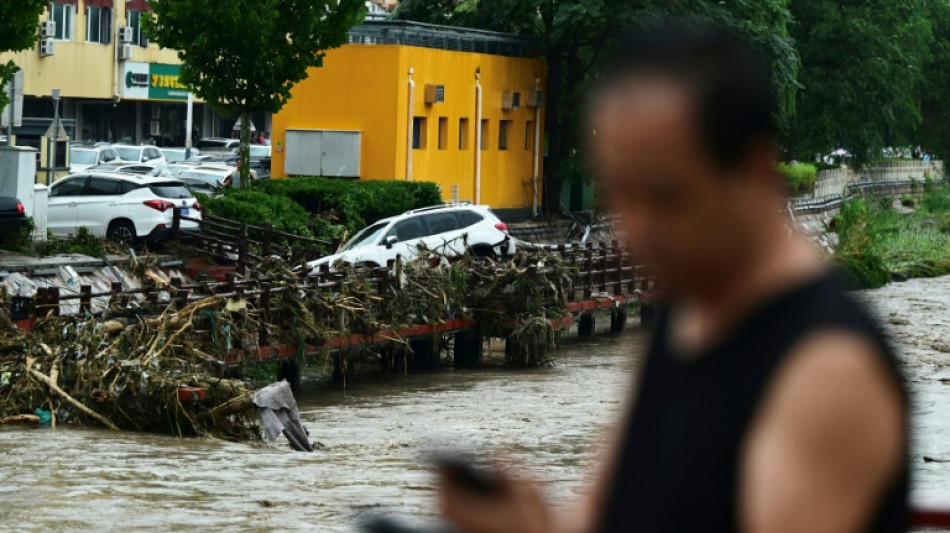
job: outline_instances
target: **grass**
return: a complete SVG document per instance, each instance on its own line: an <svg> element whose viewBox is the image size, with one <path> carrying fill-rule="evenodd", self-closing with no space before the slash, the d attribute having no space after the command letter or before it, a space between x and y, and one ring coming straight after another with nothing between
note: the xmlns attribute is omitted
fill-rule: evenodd
<svg viewBox="0 0 950 533"><path fill-rule="evenodd" d="M835 259L845 275L859 288L871 288L883 286L891 280L925 277L936 277L950 274L950 187L936 188L928 184L923 199L912 214L902 214L880 203L857 200L848 202L843 208L836 225L841 240Z"/></svg>

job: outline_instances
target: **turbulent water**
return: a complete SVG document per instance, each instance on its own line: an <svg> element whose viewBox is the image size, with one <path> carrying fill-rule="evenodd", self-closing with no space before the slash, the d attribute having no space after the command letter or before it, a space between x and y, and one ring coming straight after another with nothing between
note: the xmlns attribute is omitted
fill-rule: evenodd
<svg viewBox="0 0 950 533"><path fill-rule="evenodd" d="M445 447L499 449L543 480L552 498L563 500L581 490L598 437L615 417L627 392L642 339L634 333L567 341L552 368L529 371L490 370L383 377L366 368L344 392L332 389L320 374L312 376L300 401L303 419L318 447L317 453L304 454L276 448L203 439L182 440L160 436L73 429L47 430L3 427L0 434L0 530L39 531L354 531L354 519L365 510L387 509L407 516L428 517L434 510L431 475L419 458L428 450ZM904 352L913 399L913 465L916 499L950 502L950 463L924 461L924 457L950 461L950 278L900 283L865 295L890 327Z"/></svg>

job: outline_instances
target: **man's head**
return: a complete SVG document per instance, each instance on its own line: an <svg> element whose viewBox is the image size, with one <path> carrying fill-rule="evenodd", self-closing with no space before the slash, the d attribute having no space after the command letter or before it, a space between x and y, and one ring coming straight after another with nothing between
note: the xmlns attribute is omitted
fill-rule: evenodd
<svg viewBox="0 0 950 533"><path fill-rule="evenodd" d="M776 227L782 190L775 163L773 109L768 72L742 41L725 31L682 23L675 23L631 35L608 62L592 101L593 134L591 144L594 167L605 186L605 198L622 217L624 229L633 247L649 261L674 292L699 293L713 291L716 283L752 260L763 243L765 226Z"/></svg>

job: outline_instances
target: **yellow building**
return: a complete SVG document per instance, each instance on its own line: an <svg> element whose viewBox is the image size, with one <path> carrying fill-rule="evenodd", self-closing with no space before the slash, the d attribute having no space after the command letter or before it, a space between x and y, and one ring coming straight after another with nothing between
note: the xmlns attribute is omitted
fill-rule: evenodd
<svg viewBox="0 0 950 533"><path fill-rule="evenodd" d="M187 92L178 82L179 62L176 52L148 43L141 29L142 16L149 9L145 0L53 0L37 24L39 41L35 47L15 54L0 54L0 61L13 60L23 71L24 98L22 106L23 125L14 129L19 144L39 146L39 139L53 117L52 91L59 88L61 97L60 114L70 138L79 140L140 143L151 142L160 145L183 145ZM230 135L231 123L200 102L194 110L195 135L205 136ZM262 116L257 120L269 120Z"/></svg>
<svg viewBox="0 0 950 533"><path fill-rule="evenodd" d="M353 177L361 179L431 181L441 185L444 200L467 200L490 205L496 209L530 213L536 199L535 180L540 180L543 124L541 81L545 78L545 63L532 55L531 43L503 34L431 26L407 22L369 22L351 31L350 44L328 52L323 67L311 70L309 78L296 86L286 107L273 117L273 176L314 175Z"/></svg>

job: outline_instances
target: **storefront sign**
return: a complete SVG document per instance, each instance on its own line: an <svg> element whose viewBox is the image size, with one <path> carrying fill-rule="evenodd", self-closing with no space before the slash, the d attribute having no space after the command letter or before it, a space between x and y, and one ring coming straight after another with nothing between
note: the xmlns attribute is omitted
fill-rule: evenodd
<svg viewBox="0 0 950 533"><path fill-rule="evenodd" d="M176 65L128 62L124 64L123 88L123 97L132 99L153 100L186 100L188 93L187 88L179 82L180 66Z"/></svg>

